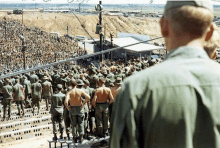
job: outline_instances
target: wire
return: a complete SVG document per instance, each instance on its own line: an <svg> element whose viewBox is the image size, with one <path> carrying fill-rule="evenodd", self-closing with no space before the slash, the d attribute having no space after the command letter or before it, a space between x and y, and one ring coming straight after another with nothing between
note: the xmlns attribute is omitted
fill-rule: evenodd
<svg viewBox="0 0 220 148"><path fill-rule="evenodd" d="M102 54L117 50L121 49L122 48L128 47L151 41L163 38L164 37L158 37L156 38L136 43L127 45L126 46L118 47L102 51L88 55L86 55L78 57L60 61L45 65L41 66L39 66L29 69L23 70L8 74L1 76L0 75L0 80L8 77L15 76L21 74L27 73L33 71L40 70L38 69L43 69L65 63L79 60L92 57Z"/></svg>
<svg viewBox="0 0 220 148"><path fill-rule="evenodd" d="M81 26L84 30L90 37L94 42L94 43L97 47L99 49L100 51L100 49L97 44L95 40L89 33L85 28L84 26L83 28L83 25L80 20L75 13L73 13L81 25Z"/></svg>

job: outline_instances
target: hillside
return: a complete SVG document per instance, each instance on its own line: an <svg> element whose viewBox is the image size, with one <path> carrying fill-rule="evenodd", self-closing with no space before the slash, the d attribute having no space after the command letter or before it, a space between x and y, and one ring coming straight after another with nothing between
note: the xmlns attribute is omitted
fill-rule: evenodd
<svg viewBox="0 0 220 148"><path fill-rule="evenodd" d="M27 26L34 27L38 27L43 30L47 32L58 32L62 34L66 34L67 30L66 32L67 24L69 27L69 34L74 35L84 35L88 36L84 31L76 17L72 14L52 13L44 13L34 12L36 13L25 12L24 15L24 24ZM129 17L129 18L114 16L103 16L103 24L106 24L106 28L107 37L109 37L110 31L113 31L116 35L116 32L137 33L138 34L150 35L152 37L160 36L159 19L153 18L135 18ZM95 34L96 26L98 22L98 15L77 15L82 23L86 26L85 27L88 31L94 38L98 38L98 35ZM21 22L23 16L19 15L8 15L4 12L0 13L0 18L1 20L4 15L7 18L13 19L17 20Z"/></svg>

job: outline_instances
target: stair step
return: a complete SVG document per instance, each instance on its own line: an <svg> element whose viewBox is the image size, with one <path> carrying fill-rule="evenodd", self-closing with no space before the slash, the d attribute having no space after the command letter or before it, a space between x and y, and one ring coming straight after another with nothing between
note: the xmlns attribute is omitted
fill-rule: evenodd
<svg viewBox="0 0 220 148"><path fill-rule="evenodd" d="M47 124L49 125L46 125L30 128L23 129L15 131L2 133L0 135L0 143L4 143L11 142L17 140L27 139L30 138L35 137L42 136L46 134L51 134L52 132L52 124Z"/></svg>
<svg viewBox="0 0 220 148"><path fill-rule="evenodd" d="M0 130L1 132L0 133L10 132L19 130L25 128L31 128L40 126L45 125L47 125L51 123L52 121L51 122L51 117L49 114L48 116L44 116L40 118L32 118L30 119L29 117L29 120L20 121L9 123L1 124L0 126Z"/></svg>

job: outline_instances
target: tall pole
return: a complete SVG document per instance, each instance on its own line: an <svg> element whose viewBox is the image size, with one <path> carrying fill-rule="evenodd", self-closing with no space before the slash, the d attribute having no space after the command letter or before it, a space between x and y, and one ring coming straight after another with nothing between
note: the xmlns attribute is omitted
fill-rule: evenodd
<svg viewBox="0 0 220 148"><path fill-rule="evenodd" d="M22 8L22 26L23 24L23 13L24 13Z"/></svg>
<svg viewBox="0 0 220 148"><path fill-rule="evenodd" d="M103 34L102 33L102 10L100 10L99 17L99 24L101 28L100 31L100 46L101 52L103 50L102 39ZM103 59L103 53L101 56L101 62ZM102 1L99 1L99 4L102 5Z"/></svg>

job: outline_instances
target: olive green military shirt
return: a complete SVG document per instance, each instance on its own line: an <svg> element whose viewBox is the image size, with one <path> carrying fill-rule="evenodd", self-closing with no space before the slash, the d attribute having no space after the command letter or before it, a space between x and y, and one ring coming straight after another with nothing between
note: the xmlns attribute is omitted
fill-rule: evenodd
<svg viewBox="0 0 220 148"><path fill-rule="evenodd" d="M60 92L59 93L53 94L51 98L51 103L52 101L51 105L51 109L52 113L55 111L61 113L63 112L63 108L65 99L65 94L64 94Z"/></svg>
<svg viewBox="0 0 220 148"><path fill-rule="evenodd" d="M38 83L33 83L31 87L32 91L32 95L33 97L37 97L41 98L42 88L41 84L37 82Z"/></svg>
<svg viewBox="0 0 220 148"><path fill-rule="evenodd" d="M13 98L12 93L13 93L13 89L11 85L10 87L9 83L8 85L3 86L2 90L4 98L5 99L12 99Z"/></svg>
<svg viewBox="0 0 220 148"><path fill-rule="evenodd" d="M52 88L52 84L48 81L44 81L46 82L42 83L42 96L45 97L50 97L52 95L51 92Z"/></svg>
<svg viewBox="0 0 220 148"><path fill-rule="evenodd" d="M25 80L23 84L23 85L25 89L25 94L31 94L31 84L29 80Z"/></svg>
<svg viewBox="0 0 220 148"><path fill-rule="evenodd" d="M205 51L200 47L181 47L170 52L165 61L157 65L136 74L126 79L122 86L122 88L117 97L113 109L113 115L111 123L112 126L110 144L111 148L167 148L193 148L207 148L220 147L220 68L219 64L210 59Z"/></svg>
<svg viewBox="0 0 220 148"><path fill-rule="evenodd" d="M14 97L15 101L19 101L24 100L24 89L22 85L17 83L17 84L14 85L13 88Z"/></svg>

